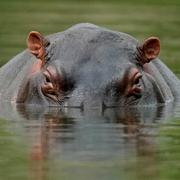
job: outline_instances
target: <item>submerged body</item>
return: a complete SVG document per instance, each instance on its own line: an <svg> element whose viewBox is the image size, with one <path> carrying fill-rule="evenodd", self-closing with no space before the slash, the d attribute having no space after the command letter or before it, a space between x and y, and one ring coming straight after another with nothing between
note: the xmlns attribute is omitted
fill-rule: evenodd
<svg viewBox="0 0 180 180"><path fill-rule="evenodd" d="M165 103L173 100L179 96L180 81L157 57L160 50L160 44L159 39L154 37L148 38L145 42L141 44L134 38L124 33L116 32L90 24L78 24L63 32L51 35L45 38L40 33L32 31L29 35L27 41L28 49L15 57L0 69L0 98L20 104L36 104L48 106L82 107L95 107L99 106L104 107L128 106L139 105L144 105Z"/></svg>

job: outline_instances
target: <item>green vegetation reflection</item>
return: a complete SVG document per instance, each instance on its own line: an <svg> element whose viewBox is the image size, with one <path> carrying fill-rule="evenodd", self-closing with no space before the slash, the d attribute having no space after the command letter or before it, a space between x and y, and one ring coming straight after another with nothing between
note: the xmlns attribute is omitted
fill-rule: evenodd
<svg viewBox="0 0 180 180"><path fill-rule="evenodd" d="M11 130L13 129L12 127L10 124L10 123L3 119L0 119L0 177L4 180L8 179L9 180L26 180L28 176L28 160L26 152L26 149L22 140L20 136L16 133Z"/></svg>
<svg viewBox="0 0 180 180"><path fill-rule="evenodd" d="M161 127L160 136L158 139L159 148L158 149L158 154L159 170L160 178L164 180L174 180L179 179L180 175L179 171L180 167L180 123L180 119L176 119L178 118L175 119L169 123Z"/></svg>

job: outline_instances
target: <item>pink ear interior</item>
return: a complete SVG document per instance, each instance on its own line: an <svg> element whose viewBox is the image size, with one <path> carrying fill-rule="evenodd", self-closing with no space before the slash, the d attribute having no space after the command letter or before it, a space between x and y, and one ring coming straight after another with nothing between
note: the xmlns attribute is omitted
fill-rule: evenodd
<svg viewBox="0 0 180 180"><path fill-rule="evenodd" d="M40 50L43 46L43 40L42 36L39 32L33 31L31 32L30 32L28 37L27 40L27 44L28 48L32 54L36 55L34 56L39 56Z"/></svg>
<svg viewBox="0 0 180 180"><path fill-rule="evenodd" d="M148 62L154 59L159 55L160 51L160 42L159 38L155 37L151 37L147 39L146 39L143 45L142 44L142 48L141 48L145 57L148 61Z"/></svg>

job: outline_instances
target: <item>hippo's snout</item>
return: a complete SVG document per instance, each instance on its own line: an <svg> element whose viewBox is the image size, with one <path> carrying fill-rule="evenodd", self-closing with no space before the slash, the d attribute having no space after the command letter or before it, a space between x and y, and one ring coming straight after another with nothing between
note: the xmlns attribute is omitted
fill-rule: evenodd
<svg viewBox="0 0 180 180"><path fill-rule="evenodd" d="M72 93L66 100L64 103L64 106L67 107L80 108L84 110L87 109L98 109L103 110L105 105L103 104L105 103L102 95L100 94L95 94L98 92L93 92L93 90L89 90L89 92L86 88L86 90L83 88L76 88Z"/></svg>

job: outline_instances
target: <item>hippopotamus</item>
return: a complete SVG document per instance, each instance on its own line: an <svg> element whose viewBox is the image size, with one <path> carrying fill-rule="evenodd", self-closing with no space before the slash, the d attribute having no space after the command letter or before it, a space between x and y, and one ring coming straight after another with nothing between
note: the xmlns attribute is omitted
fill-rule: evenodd
<svg viewBox="0 0 180 180"><path fill-rule="evenodd" d="M45 37L39 32L35 31L31 31L27 38L27 49L13 58L0 69L0 98L16 104L29 105L54 106L67 107L74 107L79 108L90 107L94 108L99 107L107 108L112 107L122 107L152 105L164 104L175 100L179 95L180 80L174 74L158 57L160 50L160 41L158 37L149 37L142 42L138 42L135 38L125 33L114 31L88 23L82 23L73 26L63 32L56 33Z"/></svg>

